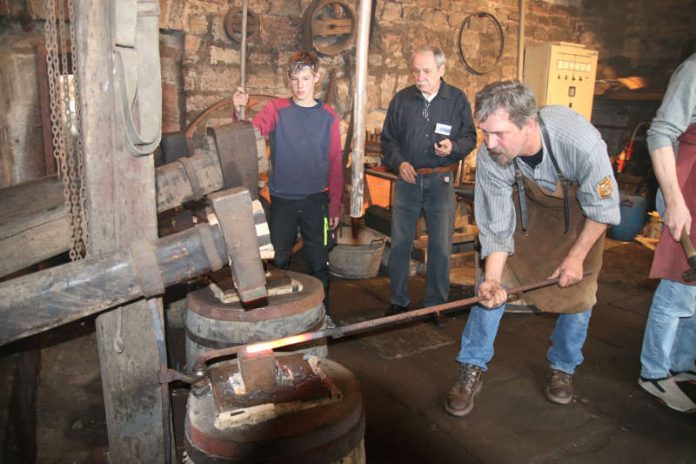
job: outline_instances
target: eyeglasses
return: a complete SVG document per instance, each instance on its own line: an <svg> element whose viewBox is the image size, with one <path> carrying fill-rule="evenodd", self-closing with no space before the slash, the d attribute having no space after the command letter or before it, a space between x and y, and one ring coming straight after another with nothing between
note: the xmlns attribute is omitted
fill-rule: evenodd
<svg viewBox="0 0 696 464"><path fill-rule="evenodd" d="M429 121L429 111L430 103L431 102L427 101L425 103L424 109L423 107L422 114L423 118L427 121Z"/></svg>

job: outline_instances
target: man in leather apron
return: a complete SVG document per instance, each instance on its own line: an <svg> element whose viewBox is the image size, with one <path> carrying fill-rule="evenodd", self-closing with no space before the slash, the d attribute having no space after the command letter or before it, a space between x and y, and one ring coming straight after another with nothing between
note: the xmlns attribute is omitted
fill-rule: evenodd
<svg viewBox="0 0 696 464"><path fill-rule="evenodd" d="M578 113L563 106L550 106L538 110L531 89L517 81L503 81L487 85L476 95L476 116L485 141L478 150L475 195L475 218L480 231L481 255L485 259L483 278L478 288L481 304L473 307L462 335L461 348L456 360L461 364L458 380L449 392L445 408L451 415L464 416L472 410L475 398L482 386L482 375L493 356L493 345L506 304L508 288L558 276L560 285L525 295L525 299L543 311L560 313L551 337L552 343L547 355L551 367L545 396L554 403L568 404L574 396L573 377L575 370L583 361L582 351L593 306L596 302L597 276L601 266L602 242L608 225L620 223L618 190L604 142L596 129ZM583 279L585 270L593 273Z"/></svg>
<svg viewBox="0 0 696 464"><path fill-rule="evenodd" d="M686 282L681 274L689 268L686 255L679 242L683 232L688 235L692 243L696 241L696 55L693 54L676 69L671 79L661 105L648 131L648 144L655 172L664 201L658 196L658 207L667 206L663 213L664 225L653 260L650 277L661 279L652 301L645 332L641 354L641 371L639 385L672 409L683 412L696 412L696 404L678 387L677 382L696 382L696 282Z"/></svg>

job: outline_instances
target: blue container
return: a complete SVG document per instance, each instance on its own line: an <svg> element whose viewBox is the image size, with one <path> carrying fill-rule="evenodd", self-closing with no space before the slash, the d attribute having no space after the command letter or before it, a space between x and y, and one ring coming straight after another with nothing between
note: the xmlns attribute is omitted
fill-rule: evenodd
<svg viewBox="0 0 696 464"><path fill-rule="evenodd" d="M609 237L616 240L625 241L632 241L636 235L642 228L646 221L646 202L645 198L641 196L629 195L620 193L620 203L621 223L616 226L612 226L609 232Z"/></svg>

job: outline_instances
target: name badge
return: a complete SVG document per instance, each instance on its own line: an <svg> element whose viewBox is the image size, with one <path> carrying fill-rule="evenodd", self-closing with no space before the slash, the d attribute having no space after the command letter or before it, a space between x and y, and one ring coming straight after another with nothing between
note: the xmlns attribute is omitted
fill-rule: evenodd
<svg viewBox="0 0 696 464"><path fill-rule="evenodd" d="M452 127L451 125L441 124L443 123L436 123L435 133L438 134L446 136L450 136Z"/></svg>

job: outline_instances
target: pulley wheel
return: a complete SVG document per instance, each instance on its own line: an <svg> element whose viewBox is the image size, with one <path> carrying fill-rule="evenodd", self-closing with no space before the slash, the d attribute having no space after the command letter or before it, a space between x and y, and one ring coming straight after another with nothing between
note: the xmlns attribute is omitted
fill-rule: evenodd
<svg viewBox="0 0 696 464"><path fill-rule="evenodd" d="M224 28L227 35L236 43L240 44L242 40L242 12L241 8L233 8L229 10L224 19ZM247 8L247 43L260 34L259 33L259 20L257 15L251 10Z"/></svg>
<svg viewBox="0 0 696 464"><path fill-rule="evenodd" d="M357 24L357 15L352 5L348 2L333 0L315 0L305 11L303 22L303 43L306 50L313 50L320 54L329 56L337 54L352 47L355 43Z"/></svg>

